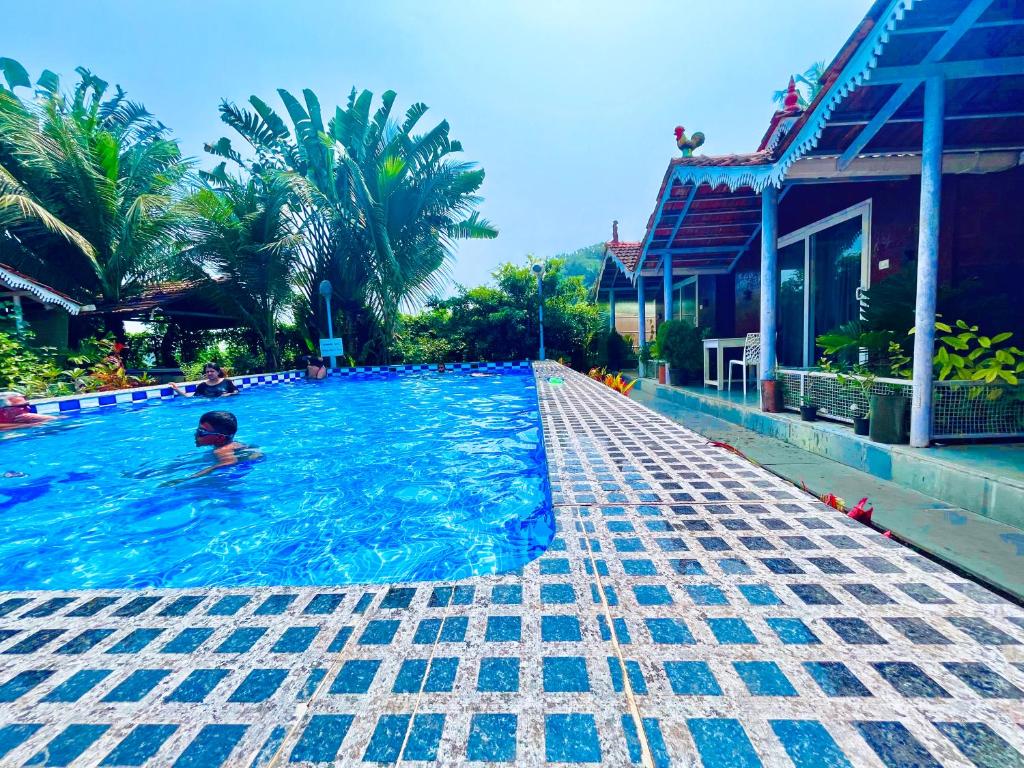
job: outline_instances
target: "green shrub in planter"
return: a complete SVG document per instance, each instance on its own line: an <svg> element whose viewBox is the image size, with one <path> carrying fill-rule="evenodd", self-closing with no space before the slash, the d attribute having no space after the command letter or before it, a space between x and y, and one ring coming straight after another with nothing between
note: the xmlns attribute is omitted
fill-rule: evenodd
<svg viewBox="0 0 1024 768"><path fill-rule="evenodd" d="M657 343L661 359L668 361L673 385L684 384L702 371L702 340L700 332L687 320L672 320L664 323L658 328Z"/></svg>

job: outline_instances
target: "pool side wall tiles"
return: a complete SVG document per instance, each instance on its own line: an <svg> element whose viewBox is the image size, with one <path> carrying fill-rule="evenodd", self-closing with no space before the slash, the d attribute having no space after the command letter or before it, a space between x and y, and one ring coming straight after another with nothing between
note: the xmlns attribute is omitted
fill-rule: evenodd
<svg viewBox="0 0 1024 768"><path fill-rule="evenodd" d="M51 398L38 398L30 401L32 412L54 415L96 408L172 399L176 396L168 384L100 393L92 393ZM364 366L328 369L328 376L335 377L375 374L405 374L437 371L438 364L411 364L392 366ZM270 384L274 384L305 379L305 370L292 370L282 372L229 377L239 390ZM446 363L446 371L453 372L493 371L510 370L529 370L530 361L506 361L498 362ZM199 381L185 383L184 390L193 394Z"/></svg>

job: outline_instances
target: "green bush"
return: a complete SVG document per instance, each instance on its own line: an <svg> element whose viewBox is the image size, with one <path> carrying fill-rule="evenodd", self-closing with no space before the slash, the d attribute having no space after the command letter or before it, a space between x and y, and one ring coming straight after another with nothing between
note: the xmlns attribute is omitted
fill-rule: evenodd
<svg viewBox="0 0 1024 768"><path fill-rule="evenodd" d="M658 330L657 337L657 346L660 358L669 362L670 370L686 377L696 376L702 370L702 348L701 333L687 320L672 320L662 323Z"/></svg>
<svg viewBox="0 0 1024 768"><path fill-rule="evenodd" d="M599 361L602 367L606 367L610 371L620 371L628 367L627 363L630 359L632 354L632 347L630 341L622 336L617 331L613 330L600 336Z"/></svg>

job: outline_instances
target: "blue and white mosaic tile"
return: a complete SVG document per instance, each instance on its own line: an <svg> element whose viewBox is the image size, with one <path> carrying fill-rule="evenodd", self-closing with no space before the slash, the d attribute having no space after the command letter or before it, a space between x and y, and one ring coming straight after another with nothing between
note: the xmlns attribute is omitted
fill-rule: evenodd
<svg viewBox="0 0 1024 768"><path fill-rule="evenodd" d="M0 594L0 763L6 765L307 766L328 764L702 766L706 768L978 766L1024 766L1024 610L843 516L758 468L602 386L552 364L535 365L558 529L549 551L519 572L456 582L310 588Z"/></svg>

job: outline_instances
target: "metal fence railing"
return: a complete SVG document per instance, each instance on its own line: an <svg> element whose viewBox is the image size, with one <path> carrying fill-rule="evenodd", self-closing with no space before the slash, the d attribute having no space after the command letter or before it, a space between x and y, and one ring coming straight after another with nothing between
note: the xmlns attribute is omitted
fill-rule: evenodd
<svg viewBox="0 0 1024 768"><path fill-rule="evenodd" d="M1024 387L970 381L949 380L933 382L933 408L932 439L970 439L1016 437L1024 436ZM804 396L809 395L821 414L830 419L851 423L854 416L867 416L869 406L868 399L861 387L841 384L834 374L814 370L780 369L777 377L783 384L783 404L787 410L798 410ZM909 401L905 410L909 424L909 402L912 396L912 382L902 379L876 378L870 394L900 394Z"/></svg>

